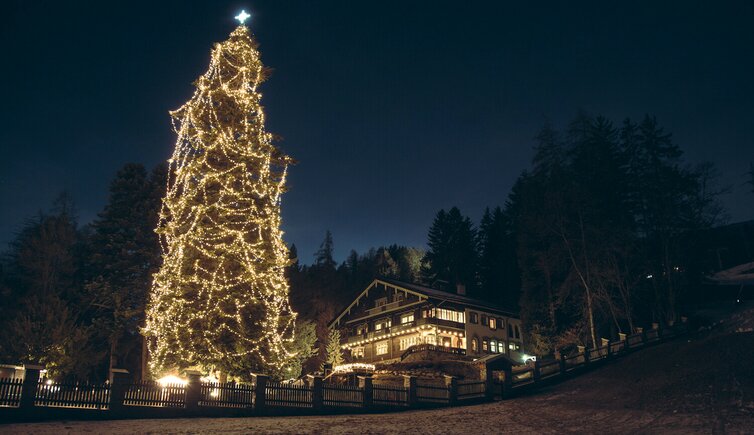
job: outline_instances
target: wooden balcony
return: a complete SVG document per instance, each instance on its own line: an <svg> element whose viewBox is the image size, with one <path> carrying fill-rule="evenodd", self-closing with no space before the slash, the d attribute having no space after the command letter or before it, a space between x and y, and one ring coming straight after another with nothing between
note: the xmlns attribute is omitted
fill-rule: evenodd
<svg viewBox="0 0 754 435"><path fill-rule="evenodd" d="M344 344L351 344L362 340L386 338L390 334L392 334L406 331L421 325L432 325L463 330L465 326L464 323L457 322L434 318L420 318L410 322L394 326L377 331L373 331L362 334L348 336Z"/></svg>

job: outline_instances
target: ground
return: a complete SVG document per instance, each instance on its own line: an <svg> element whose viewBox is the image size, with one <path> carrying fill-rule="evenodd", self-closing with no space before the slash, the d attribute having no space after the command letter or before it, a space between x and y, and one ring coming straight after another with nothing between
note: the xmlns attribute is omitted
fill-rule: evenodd
<svg viewBox="0 0 754 435"><path fill-rule="evenodd" d="M421 411L411 411L386 414L303 417L278 417L227 419L189 419L82 422L73 421L6 425L0 427L2 433L56 434L79 433L253 433L276 434L325 433L329 434L436 433L612 433L754 433L754 333L723 325L712 330L636 352L593 371L521 397L487 404ZM742 317L750 320L754 310Z"/></svg>

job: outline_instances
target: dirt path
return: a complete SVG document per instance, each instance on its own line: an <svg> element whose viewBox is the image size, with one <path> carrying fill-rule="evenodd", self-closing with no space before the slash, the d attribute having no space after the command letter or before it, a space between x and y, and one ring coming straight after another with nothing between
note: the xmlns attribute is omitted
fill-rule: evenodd
<svg viewBox="0 0 754 435"><path fill-rule="evenodd" d="M408 434L507 433L530 434L585 433L653 433L676 434L711 433L752 433L754 429L754 416L740 416L727 419L721 428L717 419L701 413L647 411L617 407L607 403L586 407L576 398L577 392L545 391L537 395L501 402L471 406L421 411L414 411L386 414L304 417L282 417L214 419L131 420L94 422L56 422L23 424L0 426L0 432L7 433L49 434L59 435L73 433L144 434L149 433L172 434L217 434L221 433L286 434Z"/></svg>
<svg viewBox="0 0 754 435"><path fill-rule="evenodd" d="M651 433L674 434L713 433L754 434L754 333L734 333L675 341L637 352L594 371L523 397L505 401L472 406L385 414L302 417L279 417L220 419L131 420L92 422L59 422L0 425L0 433L54 434L87 433L130 434L134 433L187 434L191 433L214 434L222 433L285 434L444 434L467 433L485 434L504 433L530 434L583 433Z"/></svg>
<svg viewBox="0 0 754 435"><path fill-rule="evenodd" d="M685 414L667 416L631 410L596 410L541 403L536 404L549 406L534 413L530 406L542 400L520 399L514 401L438 410L412 411L392 414L307 417L254 418L236 419L189 419L110 421L100 422L56 422L12 425L0 428L5 433L52 434L59 435L71 433L106 433L110 434L151 433L169 434L208 433L278 433L295 434L306 433L349 434L496 433L541 434L570 433L638 433L647 432L687 434L692 433L710 433L715 428L698 416Z"/></svg>

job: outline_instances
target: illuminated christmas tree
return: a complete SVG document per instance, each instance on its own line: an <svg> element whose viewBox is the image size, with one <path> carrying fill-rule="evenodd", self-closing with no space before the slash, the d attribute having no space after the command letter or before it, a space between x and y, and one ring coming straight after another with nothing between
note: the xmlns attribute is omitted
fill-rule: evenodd
<svg viewBox="0 0 754 435"><path fill-rule="evenodd" d="M212 51L210 69L195 82L196 91L189 101L171 114L178 138L170 164L170 174L157 231L162 242L164 264L154 278L144 333L149 338L150 364L153 374L196 368L245 378L252 372L282 375L291 358L295 316L289 305L289 287L284 274L289 261L287 248L282 239L280 205L288 166L292 161L272 144L272 135L265 130L264 114L257 88L265 76L256 43L243 23L244 13L238 17L242 23L225 42L217 44Z"/></svg>

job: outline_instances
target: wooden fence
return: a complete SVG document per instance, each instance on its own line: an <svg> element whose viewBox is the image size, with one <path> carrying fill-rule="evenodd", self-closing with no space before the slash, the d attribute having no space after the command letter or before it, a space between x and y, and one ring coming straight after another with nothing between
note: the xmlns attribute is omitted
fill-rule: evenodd
<svg viewBox="0 0 754 435"><path fill-rule="evenodd" d="M329 384L323 384L323 398L324 406L335 407L355 407L359 408L364 406L364 389L357 386Z"/></svg>
<svg viewBox="0 0 754 435"><path fill-rule="evenodd" d="M510 397L524 389L536 387L543 382L564 377L612 359L620 357L630 352L671 339L687 332L686 325L683 324L663 329L655 327L648 331L639 330L639 332L630 335L620 334L620 339L616 341L603 340L602 345L596 348L580 348L578 352L569 355L561 354L558 359L550 361L538 361L531 365L514 368L506 372L502 380L495 380L496 385L491 387L503 392L503 397Z"/></svg>
<svg viewBox="0 0 754 435"><path fill-rule="evenodd" d="M418 403L431 403L448 404L450 401L450 388L444 381L426 380L417 379L415 391L416 399Z"/></svg>
<svg viewBox="0 0 754 435"><path fill-rule="evenodd" d="M20 378L0 378L0 406L7 407L18 407L20 403L23 380Z"/></svg>
<svg viewBox="0 0 754 435"><path fill-rule="evenodd" d="M254 385L238 384L233 382L225 383L219 383L203 382L200 387L201 399L198 406L212 407L233 408L253 408L254 402Z"/></svg>
<svg viewBox="0 0 754 435"><path fill-rule="evenodd" d="M459 381L457 384L457 399L460 401L465 400L482 398L486 397L487 391L487 382L483 381Z"/></svg>
<svg viewBox="0 0 754 435"><path fill-rule="evenodd" d="M125 391L124 405L133 406L172 407L179 408L185 406L186 385L180 384L161 384L150 381L132 383Z"/></svg>
<svg viewBox="0 0 754 435"><path fill-rule="evenodd" d="M74 382L55 382L49 379L39 379L37 386L35 398L34 402L35 406L64 407L86 408L99 409L108 409L110 400L110 390L109 385Z"/></svg>
<svg viewBox="0 0 754 435"><path fill-rule="evenodd" d="M460 380L447 376L443 379L421 379L404 375L403 384L373 383L372 377L359 377L359 386L328 383L320 377L312 377L308 383L273 382L265 376L256 376L254 382L247 384L201 382L198 373L190 374L186 384L161 384L153 382L129 382L127 372L114 370L111 383L97 384L74 382L59 382L39 377L41 367L26 366L24 378L0 378L0 420L37 420L47 418L100 418L143 417L238 416L283 413L293 414L308 413L362 411L453 405L498 397L509 398L526 389L535 388L543 383L559 380L641 348L670 339L686 331L685 324L672 328L643 331L627 336L622 333L619 341L603 340L600 348L582 349L570 355L560 355L556 360L536 362L532 364L505 369L499 378L488 372L487 380Z"/></svg>
<svg viewBox="0 0 754 435"><path fill-rule="evenodd" d="M390 407L406 407L410 405L409 398L409 388L407 387L394 386L390 385L373 385L372 390L373 394L372 398L372 402L375 406Z"/></svg>
<svg viewBox="0 0 754 435"><path fill-rule="evenodd" d="M268 382L265 391L265 404L268 406L278 406L300 408L311 408L314 406L313 395L313 388L306 385L298 385L290 383Z"/></svg>

